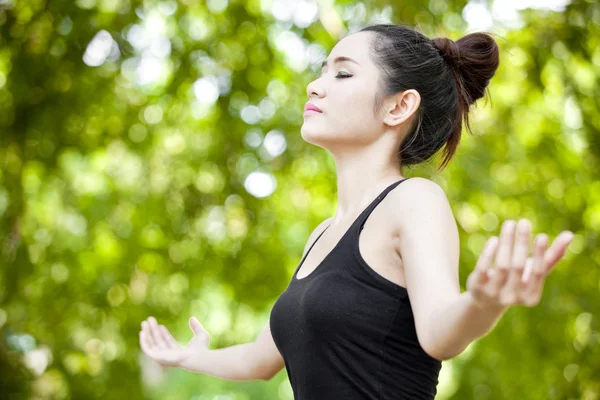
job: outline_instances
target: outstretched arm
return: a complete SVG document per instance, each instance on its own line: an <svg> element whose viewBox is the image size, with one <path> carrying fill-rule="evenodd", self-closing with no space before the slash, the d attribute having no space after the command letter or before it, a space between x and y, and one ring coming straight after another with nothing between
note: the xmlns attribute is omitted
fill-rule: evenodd
<svg viewBox="0 0 600 400"><path fill-rule="evenodd" d="M458 281L459 242L457 226L444 190L433 182L426 179L416 178L405 184L406 193L397 193L396 219L400 240L400 254L403 260L404 271L419 341L424 350L433 357L442 360L451 358L459 354L473 341L489 332L510 305L521 304L532 306L539 302L545 277L564 254L566 247L572 239L572 233L566 231L561 233L551 248L546 250L546 234L538 235L533 256L529 258L530 225L525 219L515 234L515 221L507 221L504 225L499 239L494 237L489 240L473 272L467 280L467 291L461 294ZM496 267L489 268L494 258Z"/></svg>
<svg viewBox="0 0 600 400"><path fill-rule="evenodd" d="M563 256L574 235L568 231L561 232L554 242L551 248L547 249L548 239L546 234L538 234L534 243L533 257L528 257L531 232L531 223L526 219L522 219L517 223L513 220L507 220L503 225L500 237L490 238L478 260L476 268L467 279L467 290L458 300L439 309L435 317L446 330L439 339L446 353L440 353L445 360L461 353L469 343L489 332L507 309L514 305L524 305L530 307L537 305L541 299L545 277L549 274L554 266ZM496 267L490 268L494 259Z"/></svg>
<svg viewBox="0 0 600 400"><path fill-rule="evenodd" d="M200 373L231 381L269 380L284 367L284 362L273 342L268 323L255 341L250 343L239 344L214 350L208 348L210 338L208 333L196 318L190 318L189 323L194 335L190 342L185 346L180 345L164 325L159 325L154 317L150 317L142 323L142 329L140 333L140 345L145 354L163 366L181 368L185 369L191 372Z"/></svg>

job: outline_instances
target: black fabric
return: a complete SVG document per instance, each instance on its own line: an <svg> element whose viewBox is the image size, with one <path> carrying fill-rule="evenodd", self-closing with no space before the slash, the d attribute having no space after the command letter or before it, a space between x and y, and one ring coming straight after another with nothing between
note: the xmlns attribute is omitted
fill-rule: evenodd
<svg viewBox="0 0 600 400"><path fill-rule="evenodd" d="M407 178L390 185L363 211L319 266L307 276L298 280L296 275L314 244L309 249L296 269L288 286L274 304L270 317L270 327L274 342L282 355L296 400L309 400L434 399L442 362L424 352L417 339L412 310L406 289L381 276L367 265L358 250L358 238L366 219L386 195Z"/></svg>

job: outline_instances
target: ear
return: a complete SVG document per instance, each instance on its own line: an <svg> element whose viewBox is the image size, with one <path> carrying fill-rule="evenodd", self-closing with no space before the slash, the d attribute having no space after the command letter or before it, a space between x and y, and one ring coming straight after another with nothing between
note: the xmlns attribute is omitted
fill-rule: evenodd
<svg viewBox="0 0 600 400"><path fill-rule="evenodd" d="M409 89L395 95L387 102L386 102L383 122L390 126L396 126L401 124L408 120L418 109L421 99L419 93L413 89Z"/></svg>

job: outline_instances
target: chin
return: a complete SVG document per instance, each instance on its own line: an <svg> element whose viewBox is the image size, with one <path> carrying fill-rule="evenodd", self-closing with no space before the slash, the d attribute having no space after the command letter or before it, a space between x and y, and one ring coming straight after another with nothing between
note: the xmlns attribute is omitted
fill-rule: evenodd
<svg viewBox="0 0 600 400"><path fill-rule="evenodd" d="M316 132L309 129L301 129L301 136L306 142L324 149L329 150L336 147L336 140L332 138L332 135L321 132Z"/></svg>
<svg viewBox="0 0 600 400"><path fill-rule="evenodd" d="M319 135L314 129L308 128L303 125L302 126L300 130L301 136L306 142L317 145L323 140L323 135Z"/></svg>

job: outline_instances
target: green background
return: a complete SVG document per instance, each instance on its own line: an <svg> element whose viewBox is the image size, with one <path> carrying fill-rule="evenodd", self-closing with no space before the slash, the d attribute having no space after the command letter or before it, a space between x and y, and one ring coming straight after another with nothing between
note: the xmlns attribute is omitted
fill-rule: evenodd
<svg viewBox="0 0 600 400"><path fill-rule="evenodd" d="M0 394L6 399L293 399L285 370L268 382L231 382L178 370L162 370L143 356L138 345L140 322L152 314L184 343L192 337L186 320L194 314L211 333L211 349L252 341L267 323L271 306L288 283L312 228L336 211L335 167L326 151L304 142L299 134L307 85L316 75L316 68L343 34L375 22L411 24L429 37L446 36L455 40L475 30L467 24L468 10L491 8L492 3L457 1L319 1L319 15L306 24L310 6L279 0L140 1L134 0L0 0ZM511 307L492 332L471 345L462 355L443 363L437 399L600 399L600 270L600 134L600 5L591 1L573 1L564 10L523 9L516 24L494 20L490 29L500 45L501 64L489 87L492 102L479 101L471 116L474 135L465 134L454 161L438 174L439 158L404 172L406 176L424 176L437 182L445 189L459 225L461 240L460 281L463 287L487 238L497 234L505 219L529 218L535 233L547 232L551 240L564 229L576 234L567 254L546 281L543 298L538 307Z"/></svg>

